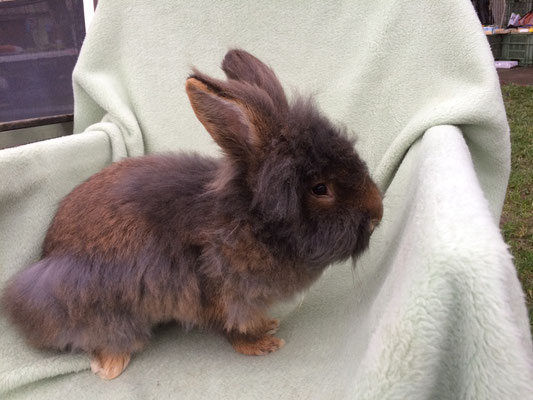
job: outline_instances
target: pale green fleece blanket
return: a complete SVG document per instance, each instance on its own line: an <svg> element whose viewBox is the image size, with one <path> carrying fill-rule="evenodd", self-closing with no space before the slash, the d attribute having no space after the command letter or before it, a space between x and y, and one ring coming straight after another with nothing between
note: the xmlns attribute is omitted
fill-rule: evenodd
<svg viewBox="0 0 533 400"><path fill-rule="evenodd" d="M533 367L532 347L523 295L510 256L497 228L509 172L509 135L496 74L488 46L469 0L429 1L394 0L228 2L161 0L101 0L74 73L76 135L0 151L0 285L16 271L38 258L41 241L59 200L84 179L121 157L181 149L213 153L218 150L192 112L183 89L191 64L212 75L223 77L218 66L229 47L244 48L272 66L289 92L314 93L320 106L331 119L342 122L358 135L357 147L385 195L385 218L371 239L371 246L353 274L348 264L332 266L301 302L273 310L283 319L279 335L288 342L282 350L265 357L249 357L237 354L221 336L195 331L185 333L173 325L157 331L148 349L137 355L122 376L108 383L91 374L86 356L41 352L29 348L4 318L0 319L0 397L4 399L487 399L524 399L532 397Z"/></svg>

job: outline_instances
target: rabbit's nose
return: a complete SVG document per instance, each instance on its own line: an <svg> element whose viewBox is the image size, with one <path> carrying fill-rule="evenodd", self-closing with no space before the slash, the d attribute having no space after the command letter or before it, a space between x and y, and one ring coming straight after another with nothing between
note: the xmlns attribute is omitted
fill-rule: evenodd
<svg viewBox="0 0 533 400"><path fill-rule="evenodd" d="M376 185L370 181L363 195L363 210L367 213L370 218L370 231L372 232L382 219L383 215L383 210L382 197L380 192Z"/></svg>

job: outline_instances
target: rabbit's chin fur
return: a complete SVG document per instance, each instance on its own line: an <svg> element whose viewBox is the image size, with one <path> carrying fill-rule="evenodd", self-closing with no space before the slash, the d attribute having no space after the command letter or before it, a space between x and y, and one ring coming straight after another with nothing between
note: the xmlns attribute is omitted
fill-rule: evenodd
<svg viewBox="0 0 533 400"><path fill-rule="evenodd" d="M345 134L330 124L309 100L298 99L289 105L278 81L271 69L244 51L231 50L222 63L229 80L219 81L197 72L187 81L187 92L196 115L225 153L225 157L218 159L192 154L166 154L127 159L110 166L77 187L62 201L45 238L42 259L13 277L4 291L2 302L12 320L35 346L87 351L93 355L93 369L110 377L129 361L129 354L141 349L148 340L154 323L175 320L187 327L197 326L217 329L225 333L237 351L247 354L265 354L281 347L284 342L271 336L278 324L264 313L273 302L290 297L310 286L330 263L359 255L367 246L371 231L382 215L381 195Z"/></svg>

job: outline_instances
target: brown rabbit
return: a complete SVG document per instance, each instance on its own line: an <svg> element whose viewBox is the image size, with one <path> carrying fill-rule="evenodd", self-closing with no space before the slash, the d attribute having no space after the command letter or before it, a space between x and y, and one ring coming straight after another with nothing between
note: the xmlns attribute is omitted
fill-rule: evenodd
<svg viewBox="0 0 533 400"><path fill-rule="evenodd" d="M105 379L115 378L125 369L132 353L140 351L150 338L152 326L165 321L177 321L188 327L212 328L223 332L237 352L261 356L283 347L284 341L273 336L280 322L264 314L274 301L288 298L310 286L330 263L359 255L367 246L371 232L383 215L381 196L350 140L322 116L310 100L299 99L289 105L278 79L270 68L244 50L230 50L224 58L222 67L228 79L222 82L195 71L186 81L186 91L197 117L224 152L224 158L212 158L196 154L154 155L123 160L108 167L77 187L62 201L45 238L42 259L16 275L8 284L2 298L4 309L33 345L43 348L89 352L92 370Z"/></svg>

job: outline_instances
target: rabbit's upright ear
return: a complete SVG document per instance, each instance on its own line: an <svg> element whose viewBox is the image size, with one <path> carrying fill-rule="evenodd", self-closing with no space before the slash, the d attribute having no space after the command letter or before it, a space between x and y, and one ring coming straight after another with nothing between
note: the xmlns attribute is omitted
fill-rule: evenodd
<svg viewBox="0 0 533 400"><path fill-rule="evenodd" d="M288 110L288 103L281 84L272 69L254 56L243 50L233 49L227 53L222 63L222 68L229 79L245 82L256 86L262 89L269 95L278 111L284 112Z"/></svg>
<svg viewBox="0 0 533 400"><path fill-rule="evenodd" d="M254 142L256 137L253 125L243 105L230 97L224 96L223 89L216 86L216 80L208 81L202 80L195 76L190 76L186 82L186 91L193 109L197 117L218 145L229 155L236 157L245 157L252 153L257 144Z"/></svg>

